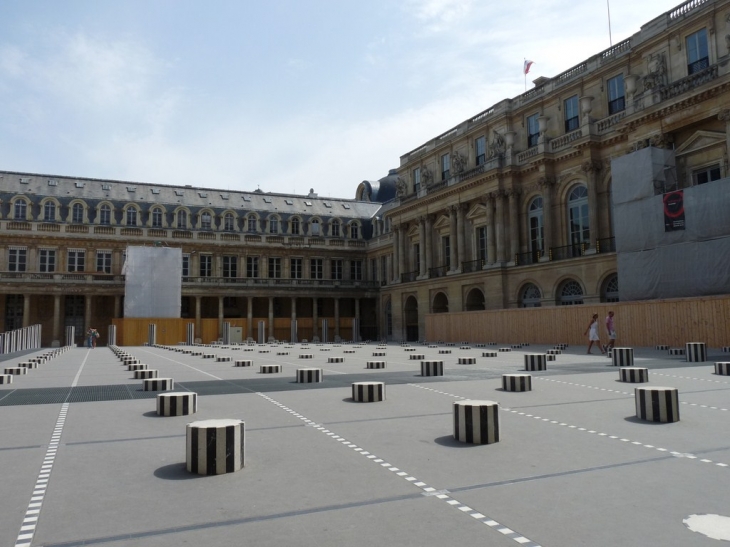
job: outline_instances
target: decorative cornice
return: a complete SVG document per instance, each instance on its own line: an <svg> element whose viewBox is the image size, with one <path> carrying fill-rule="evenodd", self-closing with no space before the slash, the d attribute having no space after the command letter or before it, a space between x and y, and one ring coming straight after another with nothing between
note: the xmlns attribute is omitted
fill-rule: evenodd
<svg viewBox="0 0 730 547"><path fill-rule="evenodd" d="M582 171L589 173L596 173L600 171L603 166L600 160L591 159L584 162L581 166Z"/></svg>

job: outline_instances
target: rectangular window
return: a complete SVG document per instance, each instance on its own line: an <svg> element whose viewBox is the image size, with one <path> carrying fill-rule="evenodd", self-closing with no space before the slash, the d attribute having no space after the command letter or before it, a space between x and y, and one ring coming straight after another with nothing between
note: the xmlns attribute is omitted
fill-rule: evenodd
<svg viewBox="0 0 730 547"><path fill-rule="evenodd" d="M331 262L331 279L336 280L342 280L343 271L342 273L343 261L340 259L332 259Z"/></svg>
<svg viewBox="0 0 730 547"><path fill-rule="evenodd" d="M374 281L378 281L377 259L371 259L370 262L370 279Z"/></svg>
<svg viewBox="0 0 730 547"><path fill-rule="evenodd" d="M212 226L212 218L210 214L208 213L202 213L200 218L201 224L201 229L206 230L210 230Z"/></svg>
<svg viewBox="0 0 730 547"><path fill-rule="evenodd" d="M575 95L564 101L565 132L568 133L577 130L579 126L578 100L578 96Z"/></svg>
<svg viewBox="0 0 730 547"><path fill-rule="evenodd" d="M353 239L359 239L359 225L353 222L350 226L350 238Z"/></svg>
<svg viewBox="0 0 730 547"><path fill-rule="evenodd" d="M710 166L696 170L692 172L693 182L695 185L702 184L712 181L719 180L721 177L721 173L720 164Z"/></svg>
<svg viewBox="0 0 730 547"><path fill-rule="evenodd" d="M200 277L212 277L212 255L206 254L199 255L200 264L199 273Z"/></svg>
<svg viewBox="0 0 730 547"><path fill-rule="evenodd" d="M445 235L442 239L442 265L447 267L451 267L450 258L450 237Z"/></svg>
<svg viewBox="0 0 730 547"><path fill-rule="evenodd" d="M609 115L625 110L624 82L622 73L607 81Z"/></svg>
<svg viewBox="0 0 730 547"><path fill-rule="evenodd" d="M190 254L183 254L182 257L182 277L189 277L190 275Z"/></svg>
<svg viewBox="0 0 730 547"><path fill-rule="evenodd" d="M487 227L481 226L476 229L476 237L475 237L477 246L476 253L478 257L482 262L482 264L486 263L487 257Z"/></svg>
<svg viewBox="0 0 730 547"><path fill-rule="evenodd" d="M302 258L290 258L290 275L292 279L302 279Z"/></svg>
<svg viewBox="0 0 730 547"><path fill-rule="evenodd" d="M223 271L222 273L224 278L238 278L237 263L237 256L225 255L223 257Z"/></svg>
<svg viewBox="0 0 730 547"><path fill-rule="evenodd" d="M357 281L362 281L362 260L352 260L350 263L350 279Z"/></svg>
<svg viewBox="0 0 730 547"><path fill-rule="evenodd" d="M709 62L707 36L706 28L701 30L686 37L688 71L688 75L693 74L709 67Z"/></svg>
<svg viewBox="0 0 730 547"><path fill-rule="evenodd" d="M479 166L485 163L486 159L486 136L480 136L475 141L475 145L476 165Z"/></svg>
<svg viewBox="0 0 730 547"><path fill-rule="evenodd" d="M85 250L77 250L71 249L67 251L67 272L83 272L85 269Z"/></svg>
<svg viewBox="0 0 730 547"><path fill-rule="evenodd" d="M310 259L310 277L313 279L323 279L323 259L320 258Z"/></svg>
<svg viewBox="0 0 730 547"><path fill-rule="evenodd" d="M275 257L269 257L268 260L268 278L279 279L281 278L281 258Z"/></svg>
<svg viewBox="0 0 730 547"><path fill-rule="evenodd" d="M96 272L102 273L111 274L111 269L112 255L111 251L101 250L96 251Z"/></svg>
<svg viewBox="0 0 730 547"><path fill-rule="evenodd" d="M388 278L387 273L387 258L388 257L384 256L380 258L381 266L381 273L380 277L381 283L386 282Z"/></svg>
<svg viewBox="0 0 730 547"><path fill-rule="evenodd" d="M256 217L252 216L249 216L247 220L247 231L253 233L257 232L257 221Z"/></svg>
<svg viewBox="0 0 730 547"><path fill-rule="evenodd" d="M259 257L249 256L247 259L247 277L252 278L259 278Z"/></svg>
<svg viewBox="0 0 730 547"><path fill-rule="evenodd" d="M528 148L532 147L537 146L539 138L539 123L538 121L539 113L537 113L532 115L527 118Z"/></svg>
<svg viewBox="0 0 730 547"><path fill-rule="evenodd" d="M234 231L234 224L235 226L234 218L232 214L227 214L224 218L224 230L227 231Z"/></svg>
<svg viewBox="0 0 730 547"><path fill-rule="evenodd" d="M137 224L137 211L134 207L129 207L126 212L126 225L129 226L136 226Z"/></svg>
<svg viewBox="0 0 730 547"><path fill-rule="evenodd" d="M269 220L269 233L273 234L277 234L279 230L279 225L278 218L272 216Z"/></svg>
<svg viewBox="0 0 730 547"><path fill-rule="evenodd" d="M158 208L155 208L152 212L152 227L157 228L161 228L162 226L162 220L163 216L162 214L162 210Z"/></svg>
<svg viewBox="0 0 730 547"><path fill-rule="evenodd" d="M42 273L51 273L56 271L56 251L48 249L39 249L39 271Z"/></svg>
<svg viewBox="0 0 730 547"><path fill-rule="evenodd" d="M27 264L27 248L10 248L8 256L8 266L10 272L25 272Z"/></svg>
<svg viewBox="0 0 730 547"><path fill-rule="evenodd" d="M415 168L412 172L412 179L413 183L414 193L416 193L420 190L421 180L421 173L420 168Z"/></svg>
<svg viewBox="0 0 730 547"><path fill-rule="evenodd" d="M299 235L300 233L300 223L299 218L295 217L290 221L290 231L292 235Z"/></svg>
<svg viewBox="0 0 730 547"><path fill-rule="evenodd" d="M442 174L441 180L447 180L450 176L450 156L448 153L441 156L441 176Z"/></svg>

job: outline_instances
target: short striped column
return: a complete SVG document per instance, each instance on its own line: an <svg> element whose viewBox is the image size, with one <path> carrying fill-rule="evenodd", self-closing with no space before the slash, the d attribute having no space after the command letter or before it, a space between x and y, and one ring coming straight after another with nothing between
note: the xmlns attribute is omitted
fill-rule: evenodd
<svg viewBox="0 0 730 547"><path fill-rule="evenodd" d="M679 409L678 392L677 388L669 387L664 387L652 386L650 387L635 387L635 394L636 416L643 420L665 423L670 423L679 421Z"/></svg>
<svg viewBox="0 0 730 547"><path fill-rule="evenodd" d="M176 392L172 393L162 393L157 395L157 414L161 416L180 416L193 414L197 412L197 394L193 392Z"/></svg>
<svg viewBox="0 0 730 547"><path fill-rule="evenodd" d="M509 347L512 349L520 349L522 348L522 344L513 344Z"/></svg>
<svg viewBox="0 0 730 547"><path fill-rule="evenodd" d="M379 402L385 400L385 382L354 382L352 385L352 399L357 402Z"/></svg>
<svg viewBox="0 0 730 547"><path fill-rule="evenodd" d="M203 353L202 356L203 359L213 359L215 358L215 354L207 353Z"/></svg>
<svg viewBox="0 0 730 547"><path fill-rule="evenodd" d="M517 392L531 391L532 387L531 382L532 376L528 374L502 374L502 387L504 391Z"/></svg>
<svg viewBox="0 0 730 547"><path fill-rule="evenodd" d="M459 357L458 360L458 364L476 364L476 358L474 357Z"/></svg>
<svg viewBox="0 0 730 547"><path fill-rule="evenodd" d="M722 375L726 375L726 376L730 375L730 362L715 362L714 365L715 370L715 374Z"/></svg>
<svg viewBox="0 0 730 547"><path fill-rule="evenodd" d="M723 353L727 353L730 352L730 346L723 346L721 349Z"/></svg>
<svg viewBox="0 0 730 547"><path fill-rule="evenodd" d="M299 368L296 375L297 383L319 383L323 381L323 370L320 368Z"/></svg>
<svg viewBox="0 0 730 547"><path fill-rule="evenodd" d="M253 363L252 362L251 360L235 360L234 365L236 367L251 367Z"/></svg>
<svg viewBox="0 0 730 547"><path fill-rule="evenodd" d="M216 362L231 362L232 360L233 359L229 356L217 356L216 358Z"/></svg>
<svg viewBox="0 0 730 547"><path fill-rule="evenodd" d="M474 444L491 444L499 442L499 424L498 403L492 401L474 400L465 400L453 402L454 436L457 441Z"/></svg>
<svg viewBox="0 0 730 547"><path fill-rule="evenodd" d="M511 350L512 349L507 347L503 347L498 349L498 352L510 352Z"/></svg>
<svg viewBox="0 0 730 547"><path fill-rule="evenodd" d="M648 382L648 369L640 367L632 367L628 368L619 368L619 377L620 381L624 382L633 383L643 383Z"/></svg>
<svg viewBox="0 0 730 547"><path fill-rule="evenodd" d="M551 355L558 355L562 354L562 351L564 350L558 349L548 349L546 352L546 354Z"/></svg>
<svg viewBox="0 0 730 547"><path fill-rule="evenodd" d="M12 383L13 377L11 374L0 374L0 384L8 384Z"/></svg>
<svg viewBox="0 0 730 547"><path fill-rule="evenodd" d="M545 354L524 354L524 360L525 370L530 371L542 371L547 369L547 360Z"/></svg>
<svg viewBox="0 0 730 547"><path fill-rule="evenodd" d="M144 370L148 368L148 364L134 363L127 366L128 370L129 371L135 371Z"/></svg>
<svg viewBox="0 0 730 547"><path fill-rule="evenodd" d="M568 344L563 343L559 343L554 345L554 349L565 350L568 348Z"/></svg>
<svg viewBox="0 0 730 547"><path fill-rule="evenodd" d="M612 366L634 366L634 359L633 348L612 348Z"/></svg>
<svg viewBox="0 0 730 547"><path fill-rule="evenodd" d="M440 354L451 354L452 352L452 350L450 349L441 349L437 352Z"/></svg>
<svg viewBox="0 0 730 547"><path fill-rule="evenodd" d="M421 360L425 359L425 355L423 354L411 354L409 357L410 360Z"/></svg>
<svg viewBox="0 0 730 547"><path fill-rule="evenodd" d="M27 369L23 367L6 367L3 372L7 375L13 375L11 376L20 375L26 375L27 373Z"/></svg>
<svg viewBox="0 0 730 547"><path fill-rule="evenodd" d="M668 350L670 356L682 356L686 355L685 349L683 348L672 348Z"/></svg>
<svg viewBox="0 0 730 547"><path fill-rule="evenodd" d="M435 360L431 360L427 361L421 361L421 376L443 376L443 368L444 366L443 361Z"/></svg>
<svg viewBox="0 0 730 547"><path fill-rule="evenodd" d="M21 362L17 364L19 365L17 366L29 369L37 369L38 367L38 363L34 361L29 361L25 362Z"/></svg>
<svg viewBox="0 0 730 547"><path fill-rule="evenodd" d="M343 363L344 361L344 357L328 357L327 363Z"/></svg>
<svg viewBox="0 0 730 547"><path fill-rule="evenodd" d="M367 361L366 364L366 368L369 369L385 369L386 367L386 361Z"/></svg>
<svg viewBox="0 0 730 547"><path fill-rule="evenodd" d="M169 391L174 389L174 380L171 378L154 378L150 379L143 379L143 391Z"/></svg>
<svg viewBox="0 0 730 547"><path fill-rule="evenodd" d="M702 342L691 342L685 344L687 362L706 362L706 344Z"/></svg>
<svg viewBox="0 0 730 547"><path fill-rule="evenodd" d="M260 368L260 373L265 374L281 373L281 365L261 365Z"/></svg>
<svg viewBox="0 0 730 547"><path fill-rule="evenodd" d="M386 356L386 352L382 351L375 351L377 352L373 352L372 355L374 357L382 357Z"/></svg>
<svg viewBox="0 0 730 547"><path fill-rule="evenodd" d="M148 344L153 347L156 343L156 334L157 328L156 324L151 323L148 327Z"/></svg>
<svg viewBox="0 0 730 547"><path fill-rule="evenodd" d="M299 354L298 357L300 359L313 359L313 354Z"/></svg>
<svg viewBox="0 0 730 547"><path fill-rule="evenodd" d="M244 466L245 442L245 422L235 419L217 419L213 420L196 421L186 425L186 463L188 471L202 475L217 475L235 472L241 470Z"/></svg>
<svg viewBox="0 0 730 547"><path fill-rule="evenodd" d="M493 351L484 351L486 352L482 352L482 357L497 357L497 352Z"/></svg>
<svg viewBox="0 0 730 547"><path fill-rule="evenodd" d="M663 350L665 351L670 349L669 346L670 345L666 345L658 344L660 345L656 345L655 348L657 350Z"/></svg>
<svg viewBox="0 0 730 547"><path fill-rule="evenodd" d="M134 379L152 379L158 377L158 370L154 369L140 369L134 371Z"/></svg>

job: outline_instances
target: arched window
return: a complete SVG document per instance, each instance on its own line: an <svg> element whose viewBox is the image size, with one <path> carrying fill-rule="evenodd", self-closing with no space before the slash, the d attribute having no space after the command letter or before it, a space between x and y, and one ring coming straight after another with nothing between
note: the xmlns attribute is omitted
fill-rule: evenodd
<svg viewBox="0 0 730 547"><path fill-rule="evenodd" d="M298 217L293 217L290 221L290 233L293 235L299 235L300 233L300 221Z"/></svg>
<svg viewBox="0 0 730 547"><path fill-rule="evenodd" d="M257 220L256 216L252 214L247 217L247 231L253 233L257 232Z"/></svg>
<svg viewBox="0 0 730 547"><path fill-rule="evenodd" d="M177 213L177 228L180 229L187 229L188 223L188 218L187 211L183 210L179 210Z"/></svg>
<svg viewBox="0 0 730 547"><path fill-rule="evenodd" d="M349 225L350 231L350 238L353 239L359 239L359 232L360 234L359 225L355 222L354 222Z"/></svg>
<svg viewBox="0 0 730 547"><path fill-rule="evenodd" d="M84 219L84 210L83 205L79 203L75 203L72 208L72 223L83 223Z"/></svg>
<svg viewBox="0 0 730 547"><path fill-rule="evenodd" d="M100 207L99 224L104 225L111 225L111 210L110 205L104 204Z"/></svg>
<svg viewBox="0 0 730 547"><path fill-rule="evenodd" d="M537 261L538 253L542 255L544 248L543 206L543 198L538 196L531 201L528 210L528 216L530 239L530 250L533 255L533 261Z"/></svg>
<svg viewBox="0 0 730 547"><path fill-rule="evenodd" d="M520 300L519 305L524 308L533 307L541 307L541 303L542 295L540 290L536 285L529 283L522 288L520 295Z"/></svg>
<svg viewBox="0 0 730 547"><path fill-rule="evenodd" d="M235 221L234 216L233 214L229 212L224 217L224 230L227 231L234 231L235 229Z"/></svg>
<svg viewBox="0 0 730 547"><path fill-rule="evenodd" d="M137 208L129 206L126 211L126 226L137 226Z"/></svg>
<svg viewBox="0 0 730 547"><path fill-rule="evenodd" d="M616 273L608 278L604 282L601 301L604 302L619 302L619 294L618 277Z"/></svg>
<svg viewBox="0 0 730 547"><path fill-rule="evenodd" d="M318 219L313 219L311 222L310 231L310 235L315 236L319 236L320 234L320 223Z"/></svg>
<svg viewBox="0 0 730 547"><path fill-rule="evenodd" d="M568 199L569 234L569 241L572 248L573 256L579 256L581 244L590 242L588 197L587 188L583 185L578 185L570 193Z"/></svg>
<svg viewBox="0 0 730 547"><path fill-rule="evenodd" d="M22 199L18 199L14 205L14 219L19 220L27 220L27 202Z"/></svg>
<svg viewBox="0 0 730 547"><path fill-rule="evenodd" d="M163 213L161 208L156 207L152 211L152 227L157 228L161 228L163 225Z"/></svg>
<svg viewBox="0 0 730 547"><path fill-rule="evenodd" d="M583 304L583 291L581 286L576 280L567 280L562 286L561 290L559 291L557 304L562 305L576 305Z"/></svg>
<svg viewBox="0 0 730 547"><path fill-rule="evenodd" d="M273 234L277 234L279 230L279 221L278 217L274 216L273 216L269 218L269 233Z"/></svg>
<svg viewBox="0 0 730 547"><path fill-rule="evenodd" d="M200 228L204 230L211 230L212 226L212 215L208 212L203 212L200 216Z"/></svg>
<svg viewBox="0 0 730 547"><path fill-rule="evenodd" d="M50 222L55 221L56 211L56 204L52 201L48 200L44 205L44 221Z"/></svg>
<svg viewBox="0 0 730 547"><path fill-rule="evenodd" d="M331 223L330 236L333 237L340 237L340 224L339 220L332 220Z"/></svg>

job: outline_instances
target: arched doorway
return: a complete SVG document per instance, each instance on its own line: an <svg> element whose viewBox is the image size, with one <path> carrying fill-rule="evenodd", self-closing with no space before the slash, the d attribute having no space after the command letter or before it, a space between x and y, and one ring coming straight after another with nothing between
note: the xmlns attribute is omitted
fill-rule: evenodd
<svg viewBox="0 0 730 547"><path fill-rule="evenodd" d="M448 297L442 292L438 292L434 298L432 307L433 313L448 313L449 309L448 304Z"/></svg>
<svg viewBox="0 0 730 547"><path fill-rule="evenodd" d="M418 302L414 296L410 296L406 301L404 309L404 314L406 334L406 341L419 341L418 314Z"/></svg>
<svg viewBox="0 0 730 547"><path fill-rule="evenodd" d="M467 293L466 304L466 311L474 311L485 310L485 299L484 295L481 290L474 288Z"/></svg>

